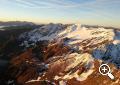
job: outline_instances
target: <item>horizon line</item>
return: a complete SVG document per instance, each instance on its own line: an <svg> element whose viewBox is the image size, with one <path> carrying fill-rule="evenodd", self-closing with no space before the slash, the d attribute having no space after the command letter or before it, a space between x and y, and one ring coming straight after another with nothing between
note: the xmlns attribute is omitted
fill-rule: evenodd
<svg viewBox="0 0 120 85"><path fill-rule="evenodd" d="M104 26L102 27L107 27L120 28L120 26L114 26L106 25L92 24L87 24L78 22L74 23L76 22L53 22L55 21L51 22L38 22L25 20L0 20L0 22L30 22L36 24L48 24L52 23L55 24L60 24L58 23L63 24L79 24L84 25L97 26L102 26L100 27Z"/></svg>

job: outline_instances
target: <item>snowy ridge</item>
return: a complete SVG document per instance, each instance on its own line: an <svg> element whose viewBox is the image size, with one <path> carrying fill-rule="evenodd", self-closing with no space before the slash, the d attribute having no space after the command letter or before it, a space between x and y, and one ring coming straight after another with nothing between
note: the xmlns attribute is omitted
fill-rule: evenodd
<svg viewBox="0 0 120 85"><path fill-rule="evenodd" d="M48 40L52 41L57 35L60 31L64 29L64 25L60 24L50 24L43 26L37 29L31 31L27 33L22 34L20 37L21 38L22 38L28 41L32 41L35 42L44 40Z"/></svg>
<svg viewBox="0 0 120 85"><path fill-rule="evenodd" d="M113 29L109 29L99 28L98 29L92 28L86 28L84 27L80 28L82 27L78 24L75 24L66 26L61 24L49 24L47 25L46 25L37 29L31 31L27 33L22 34L20 37L20 39L24 39L24 41L28 41L29 43L29 41L34 42L45 40L52 41L57 40L55 41L60 41L66 38L68 38L67 42L65 42L66 44L71 45L76 44L83 41L87 40L91 40L93 41L88 44L96 44L101 42L105 40L111 41L112 39L113 41L114 35Z"/></svg>
<svg viewBox="0 0 120 85"><path fill-rule="evenodd" d="M66 25L58 24L49 24L42 27L31 31L27 33L21 35L21 36L19 37L24 39L24 43L23 41L22 45L26 45L26 47L30 47L29 46L28 42L33 42L32 45L34 45L37 41L41 41L46 40L50 42L55 41L53 42L59 43L63 42L66 46L67 45L73 49L75 49L83 53L87 52L91 52L92 50L92 55L96 58L102 59L108 62L108 61L111 62L115 63L119 68L120 64L119 62L120 60L119 52L120 46L119 47L120 39L120 31L118 30L113 29L97 28L91 28L81 27L81 25L79 24Z"/></svg>

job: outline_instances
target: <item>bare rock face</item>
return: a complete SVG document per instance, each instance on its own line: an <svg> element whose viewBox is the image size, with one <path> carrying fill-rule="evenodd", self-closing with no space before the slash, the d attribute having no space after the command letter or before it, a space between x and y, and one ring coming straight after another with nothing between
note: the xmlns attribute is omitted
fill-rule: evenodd
<svg viewBox="0 0 120 85"><path fill-rule="evenodd" d="M6 71L7 75L6 76L8 77L8 81L10 79L15 79L15 81L19 84L25 84L25 82L30 81L28 80L36 79L40 76L43 75L44 71L46 71L48 68L47 62L48 63L52 60L48 61L48 59L53 57L54 56L62 56L62 54L66 54L69 50L69 47L65 46L62 45L64 44L57 45L59 44L54 44L56 45L49 46L45 47L47 46L41 47L41 49L38 49L38 47L31 49L33 48L28 49L27 51L23 53L18 56L15 57L11 60L10 65L7 72ZM38 53L38 51L42 51L43 52L39 52L44 54L40 56L36 56L36 53ZM39 58L40 57L42 58Z"/></svg>
<svg viewBox="0 0 120 85"><path fill-rule="evenodd" d="M67 54L70 50L70 48L69 47L62 44L63 43L58 44L56 43L51 45L50 43L47 47L47 48L44 49L44 55L45 53L44 57L44 61L45 60L49 58L55 56L59 56L57 55L62 56L63 54Z"/></svg>
<svg viewBox="0 0 120 85"><path fill-rule="evenodd" d="M8 73L8 76L12 77L10 78L15 78L17 82L17 83L22 84L24 84L24 82L32 78L34 78L38 76L37 69L38 69L37 66L34 66L36 62L37 64L38 61L32 57L32 53L30 49L29 51L28 51L24 53L19 56L17 56L17 57L12 59L11 62L11 64L7 73Z"/></svg>

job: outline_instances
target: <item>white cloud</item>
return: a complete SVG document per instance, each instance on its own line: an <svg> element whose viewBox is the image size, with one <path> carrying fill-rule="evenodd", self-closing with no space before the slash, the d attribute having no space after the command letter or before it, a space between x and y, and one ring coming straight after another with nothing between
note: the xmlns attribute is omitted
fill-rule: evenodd
<svg viewBox="0 0 120 85"><path fill-rule="evenodd" d="M36 8L56 8L54 7L61 8L97 8L95 7L99 8L103 8L104 6L108 6L112 4L120 4L120 0L98 0L84 1L84 3L80 3L79 1L79 3L75 1L67 0L0 0L3 1L15 2L15 5L17 3L18 4L25 7ZM83 0L78 0L81 1Z"/></svg>
<svg viewBox="0 0 120 85"><path fill-rule="evenodd" d="M113 5L116 6L114 5L118 5L120 4L120 0L93 0L86 2L88 1L84 1L84 3L79 3L75 1L65 0L5 0L3 1L8 1L12 3L12 2L22 7L36 9L49 9L47 8L52 9L63 9L74 10L78 10L78 12L85 9L89 9L90 10L89 12L94 15L99 16L104 16L106 18L110 19L110 17L114 16L112 15L113 14L108 11L112 9L107 9Z"/></svg>

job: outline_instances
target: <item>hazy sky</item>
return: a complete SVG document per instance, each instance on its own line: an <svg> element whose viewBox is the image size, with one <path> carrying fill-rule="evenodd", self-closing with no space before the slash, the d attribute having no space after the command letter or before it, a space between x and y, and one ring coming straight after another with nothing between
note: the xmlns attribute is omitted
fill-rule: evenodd
<svg viewBox="0 0 120 85"><path fill-rule="evenodd" d="M40 23L47 23L51 22L64 23L76 23L101 25L112 26L120 27L120 0L0 0L0 20L3 21L13 21L17 20L26 21L30 21Z"/></svg>

